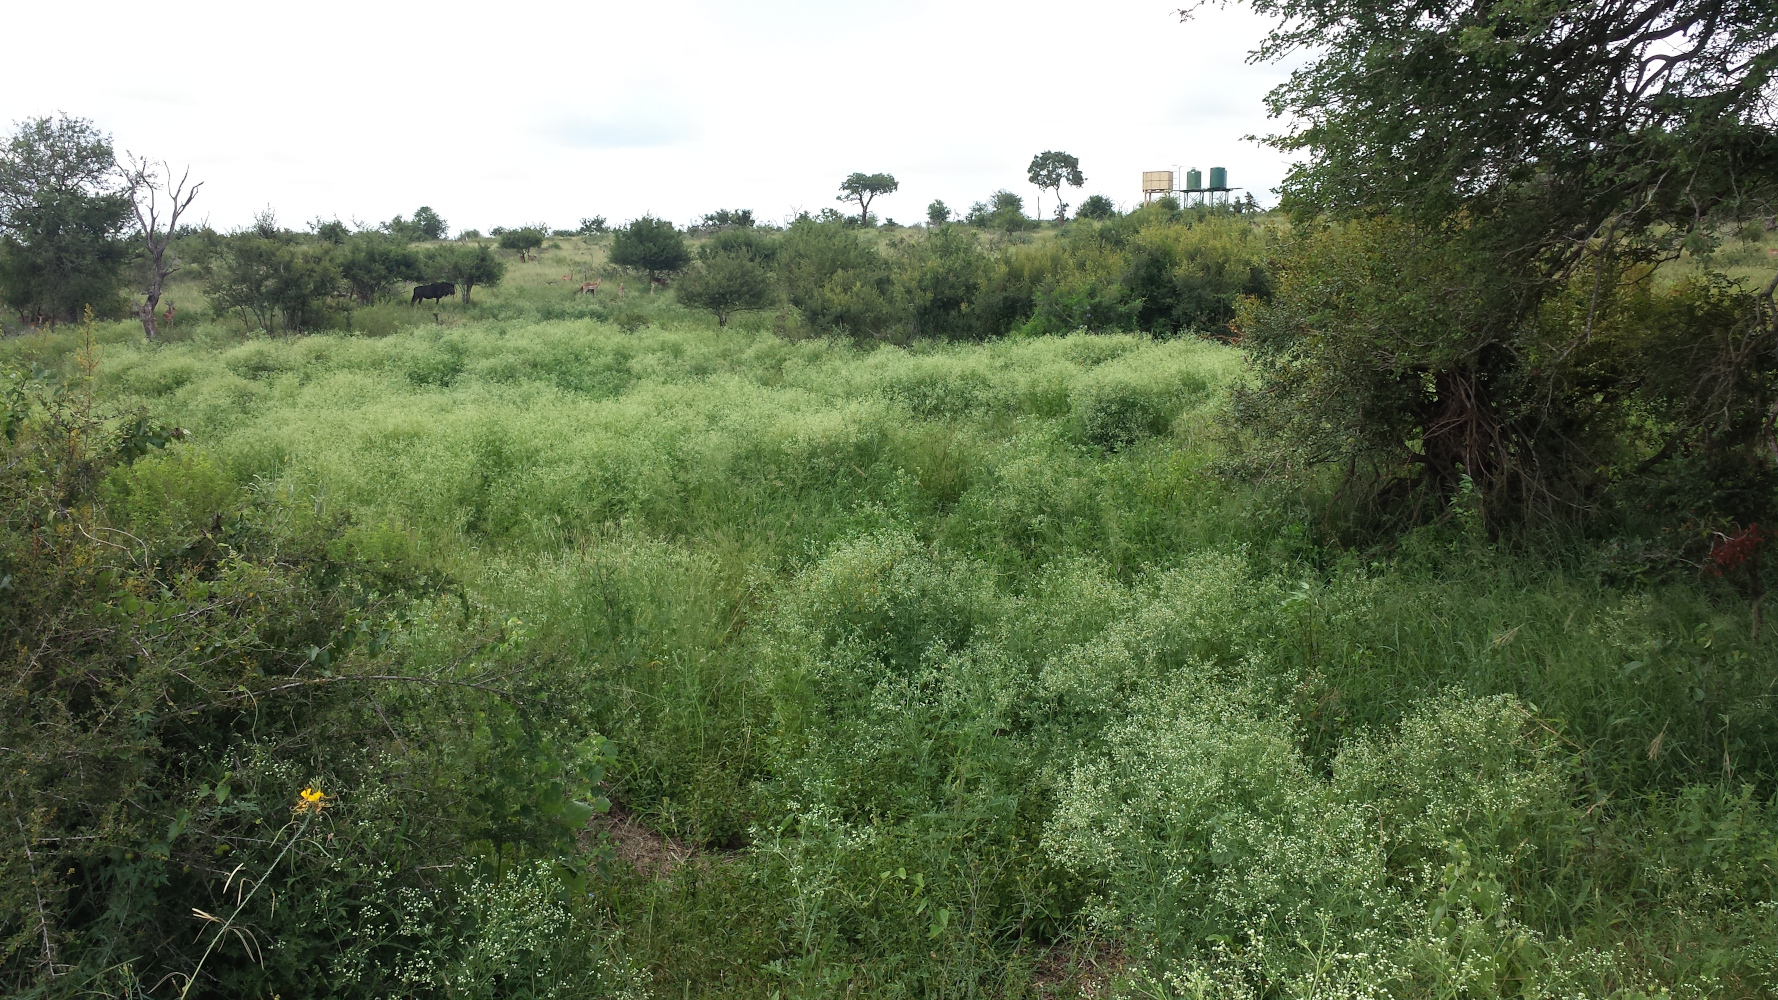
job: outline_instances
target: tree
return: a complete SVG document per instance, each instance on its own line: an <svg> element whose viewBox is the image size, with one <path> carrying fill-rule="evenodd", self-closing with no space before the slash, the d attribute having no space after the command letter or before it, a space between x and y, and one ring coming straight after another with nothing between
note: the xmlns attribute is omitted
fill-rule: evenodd
<svg viewBox="0 0 1778 1000"><path fill-rule="evenodd" d="M577 231L579 235L591 237L601 235L609 231L606 218L602 216L595 216L581 219Z"/></svg>
<svg viewBox="0 0 1778 1000"><path fill-rule="evenodd" d="M927 219L930 226L938 226L946 224L951 219L952 211L942 200L936 199L928 205L927 214Z"/></svg>
<svg viewBox="0 0 1778 1000"><path fill-rule="evenodd" d="M720 209L702 216L696 227L707 232L731 228L741 228L752 227L755 223L751 209L732 210L728 209Z"/></svg>
<svg viewBox="0 0 1778 1000"><path fill-rule="evenodd" d="M612 264L647 273L652 287L664 276L682 271L691 263L691 254L681 233L668 221L646 215L615 231L609 258Z"/></svg>
<svg viewBox="0 0 1778 1000"><path fill-rule="evenodd" d="M421 206L410 221L397 214L382 227L386 232L410 242L437 241L445 239L448 233L448 225L430 206Z"/></svg>
<svg viewBox="0 0 1778 1000"><path fill-rule="evenodd" d="M143 300L137 309L147 340L157 340L156 314L166 278L180 266L177 260L169 260L166 255L182 216L200 191L203 182L189 184L189 168L174 182L169 162L163 161L157 166L149 161L126 154L127 163L120 164L145 250L148 278Z"/></svg>
<svg viewBox="0 0 1778 1000"><path fill-rule="evenodd" d="M1061 199L1060 191L1063 186L1078 188L1083 185L1085 179L1080 170L1078 160L1074 155L1056 151L1046 151L1034 156L1028 168L1028 180L1041 190L1054 190L1057 202L1055 221L1064 221L1067 206Z"/></svg>
<svg viewBox="0 0 1778 1000"><path fill-rule="evenodd" d="M445 220L429 206L422 206L415 211L411 224L425 239L431 241L445 240L448 233L448 227Z"/></svg>
<svg viewBox="0 0 1778 1000"><path fill-rule="evenodd" d="M498 246L502 249L516 251L521 262L526 261L528 253L542 246L545 234L541 227L528 226L504 231L498 236Z"/></svg>
<svg viewBox="0 0 1778 1000"><path fill-rule="evenodd" d="M1079 206L1077 213L1081 218L1097 220L1105 220L1115 217L1118 213L1116 206L1109 198L1101 194L1096 194L1086 198Z"/></svg>
<svg viewBox="0 0 1778 1000"><path fill-rule="evenodd" d="M1004 189L996 192L988 203L976 202L964 219L968 224L988 228L999 229L1011 232L1034 227L1037 223L1024 215L1022 197Z"/></svg>
<svg viewBox="0 0 1778 1000"><path fill-rule="evenodd" d="M318 218L310 224L311 230L319 241L335 245L343 245L352 233L346 224L337 219L324 221Z"/></svg>
<svg viewBox="0 0 1778 1000"><path fill-rule="evenodd" d="M704 258L697 267L689 271L678 284L677 293L679 300L688 306L710 310L716 314L720 327L726 327L729 317L736 311L762 309L771 305L775 299L771 276L764 266L742 253L717 253Z"/></svg>
<svg viewBox="0 0 1778 1000"><path fill-rule="evenodd" d="M24 315L37 320L74 320L88 304L102 315L121 311L122 271L131 254L122 237L133 208L122 192L109 138L88 120L62 116L33 119L20 125L0 155L0 298Z"/></svg>
<svg viewBox="0 0 1778 1000"><path fill-rule="evenodd" d="M398 282L422 280L419 254L405 241L382 232L368 231L350 235L341 245L339 263L342 275L353 295L362 304L369 304Z"/></svg>
<svg viewBox="0 0 1778 1000"><path fill-rule="evenodd" d="M219 311L236 310L263 330L283 329L294 334L323 325L326 319L329 298L340 288L342 277L334 246L316 242L301 242L291 234L274 231L268 235L263 226L224 236L205 265L206 289L212 304Z"/></svg>
<svg viewBox="0 0 1778 1000"><path fill-rule="evenodd" d="M1255 55L1276 60L1306 51L1311 59L1267 97L1271 112L1300 124L1267 140L1299 160L1283 184L1283 204L1304 224L1345 219L1323 239L1327 256L1294 256L1277 308L1251 317L1266 374L1252 390L1250 412L1273 414L1290 451L1312 427L1334 428L1340 445L1322 457L1349 469L1372 466L1378 495L1475 493L1486 517L1593 508L1603 484L1681 461L1697 462L1685 478L1728 481L1764 465L1759 421L1727 417L1778 395L1769 366L1751 363L1778 345L1770 285L1741 299L1742 317L1692 340L1694 354L1677 367L1697 377L1683 388L1671 381L1675 357L1654 351L1629 308L1725 318L1730 313L1653 295L1644 277L1685 250L1704 255L1728 224L1770 211L1778 188L1778 139L1770 104L1778 58L1778 9L1766 0L1640 0L1462 4L1379 0L1252 0L1255 10L1282 19ZM1431 300L1412 287L1418 320L1381 295L1353 296L1334 268L1392 287L1398 274L1423 273L1449 292ZM1319 366L1326 387L1389 384L1388 391L1292 393L1289 386ZM1369 328L1377 337L1354 345L1346 336ZM1659 427L1644 422L1651 411L1670 415Z"/></svg>
<svg viewBox="0 0 1778 1000"><path fill-rule="evenodd" d="M777 249L778 268L788 300L796 306L802 320L818 333L846 333L855 337L880 336L906 319L906 311L889 260L866 242L850 220L819 221L805 216L792 223Z"/></svg>
<svg viewBox="0 0 1778 1000"><path fill-rule="evenodd" d="M497 285L505 276L506 264L496 256L491 247L481 243L457 243L429 248L423 258L422 270L428 278L438 281L449 281L459 286L464 305L470 304L472 288L478 285Z"/></svg>
<svg viewBox="0 0 1778 1000"><path fill-rule="evenodd" d="M843 181L840 187L842 193L835 199L841 201L857 201L860 206L859 225L869 225L869 205L876 196L892 193L898 189L899 185L893 175L887 173L867 174L855 171Z"/></svg>

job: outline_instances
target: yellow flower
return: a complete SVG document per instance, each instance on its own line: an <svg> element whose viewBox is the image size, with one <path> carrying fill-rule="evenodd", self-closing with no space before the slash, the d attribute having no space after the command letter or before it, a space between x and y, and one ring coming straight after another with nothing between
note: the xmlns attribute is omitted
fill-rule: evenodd
<svg viewBox="0 0 1778 1000"><path fill-rule="evenodd" d="M300 814L312 811L318 813L327 805L328 796L319 790L311 787L307 787L299 793L299 800L294 809L296 813Z"/></svg>

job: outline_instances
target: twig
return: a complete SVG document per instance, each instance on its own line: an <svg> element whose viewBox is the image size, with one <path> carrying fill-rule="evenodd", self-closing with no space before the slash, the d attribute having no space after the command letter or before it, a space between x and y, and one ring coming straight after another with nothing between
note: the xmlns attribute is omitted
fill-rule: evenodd
<svg viewBox="0 0 1778 1000"><path fill-rule="evenodd" d="M48 930L46 909L37 877L34 856L30 848L30 838L17 811L17 804L12 792L8 790L8 799L15 812L15 822L19 827L32 882L40 928L45 963L51 978L55 976L55 956L52 942Z"/></svg>
<svg viewBox="0 0 1778 1000"><path fill-rule="evenodd" d="M259 880L255 881L252 889L240 903L217 931L191 974L186 977L185 985L180 994L181 1000L187 996L208 956L242 910L250 901L291 848L301 837L317 813L311 811L306 813L302 825L286 844L284 848L268 868L266 874ZM194 913L213 921L215 918L194 909Z"/></svg>

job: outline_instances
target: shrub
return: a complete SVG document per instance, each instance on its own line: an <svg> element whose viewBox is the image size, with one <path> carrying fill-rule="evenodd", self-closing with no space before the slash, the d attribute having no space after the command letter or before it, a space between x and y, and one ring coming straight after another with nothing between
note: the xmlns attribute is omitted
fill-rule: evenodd
<svg viewBox="0 0 1778 1000"><path fill-rule="evenodd" d="M691 263L691 254L681 233L668 221L645 215L617 230L613 238L609 259L613 265L647 273L652 285L658 279L684 270Z"/></svg>
<svg viewBox="0 0 1778 1000"><path fill-rule="evenodd" d="M359 303L368 305L399 282L421 280L420 257L405 241L376 232L366 232L345 237L338 242L342 249L338 258L341 276Z"/></svg>
<svg viewBox="0 0 1778 1000"><path fill-rule="evenodd" d="M557 933L577 922L570 900L584 899L585 866L572 861L572 832L604 805L597 793L611 750L596 736L542 737L508 687L525 638L518 622L445 627L425 609L443 594L402 533L354 525L274 486L243 494L202 457L164 449L183 435L138 413L100 418L84 383L32 383L9 371L0 474L0 643L7 652L0 728L7 754L0 817L19 835L0 848L0 980L9 992L144 994L158 984L194 976L198 988L225 995L382 995L438 973L464 987L516 968L546 968L561 978L583 974L573 951L551 950L538 920ZM450 648L499 667L507 682L495 683ZM411 671L404 663L440 655L439 672ZM503 900L523 901L525 922ZM501 877L514 862L531 874ZM100 539L130 538L128 550ZM619 972L600 955L592 966Z"/></svg>
<svg viewBox="0 0 1778 1000"><path fill-rule="evenodd" d="M1536 976L1552 957L1513 917L1508 887L1540 874L1538 849L1558 843L1573 819L1562 773L1522 707L1510 698L1472 699L1452 694L1418 707L1391 739L1357 743L1336 762L1331 781L1315 774L1297 752L1289 718L1267 715L1256 705L1183 676L1110 731L1105 752L1073 770L1045 839L1060 862L1103 879L1109 894L1100 918L1153 938L1168 980L1237 993L1294 993L1316 988L1358 992ZM1464 952L1491 956L1484 970L1461 958ZM1415 939L1430 926L1430 948Z"/></svg>
<svg viewBox="0 0 1778 1000"><path fill-rule="evenodd" d="M421 259L421 272L436 281L449 281L459 286L464 304L469 304L472 290L477 285L498 285L505 275L506 264L495 255L492 248L483 243L459 244L452 246L436 246L428 249Z"/></svg>
<svg viewBox="0 0 1778 1000"><path fill-rule="evenodd" d="M528 227L506 230L498 235L498 244L499 248L516 252L521 262L525 261L530 253L542 246L546 232L542 227Z"/></svg>
<svg viewBox="0 0 1778 1000"><path fill-rule="evenodd" d="M21 122L0 153L0 299L33 322L78 320L89 307L100 318L123 314L125 306L121 293L124 266L131 258L131 249L121 236L132 219L132 200L117 189L111 140L88 120L63 116Z"/></svg>
<svg viewBox="0 0 1778 1000"><path fill-rule="evenodd" d="M1149 436L1165 434L1184 406L1204 391L1205 384L1194 366L1175 367L1157 364L1157 359L1143 352L1100 366L1077 382L1071 393L1071 410L1081 439L1113 452Z"/></svg>
<svg viewBox="0 0 1778 1000"><path fill-rule="evenodd" d="M343 280L336 249L328 244L299 242L293 235L273 229L271 236L257 229L238 232L217 241L203 267L211 306L219 313L236 311L260 329L270 331L281 327L286 332L298 333L326 325L332 312L330 299L339 289Z"/></svg>
<svg viewBox="0 0 1778 1000"><path fill-rule="evenodd" d="M902 250L895 262L896 279L910 307L912 331L915 336L933 336L954 339L970 339L984 334L969 308L980 293L989 265L988 259L980 250L973 235L954 227L945 227L931 233L923 240L912 243Z"/></svg>
<svg viewBox="0 0 1778 1000"><path fill-rule="evenodd" d="M762 309L772 304L775 298L771 276L764 266L741 253L719 253L705 258L678 283L677 298L686 305L715 312L720 327L726 327L729 317L738 311Z"/></svg>
<svg viewBox="0 0 1778 1000"><path fill-rule="evenodd" d="M803 321L817 334L840 333L858 337L887 335L904 317L889 261L865 242L860 234L841 221L820 222L804 217L794 222L781 241L778 266L788 300L799 309Z"/></svg>
<svg viewBox="0 0 1778 1000"><path fill-rule="evenodd" d="M1023 198L1009 191L996 191L988 203L976 202L964 218L966 223L975 226L1012 232L1037 228L1039 223L1023 214Z"/></svg>
<svg viewBox="0 0 1778 1000"><path fill-rule="evenodd" d="M1078 208L1076 214L1080 218L1098 221L1103 221L1114 217L1118 214L1116 206L1109 198L1101 194L1095 194L1084 199Z"/></svg>

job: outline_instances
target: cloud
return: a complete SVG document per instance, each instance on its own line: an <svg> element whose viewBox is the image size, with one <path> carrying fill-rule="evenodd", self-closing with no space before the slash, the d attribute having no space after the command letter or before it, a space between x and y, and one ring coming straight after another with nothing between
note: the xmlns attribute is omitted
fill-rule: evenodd
<svg viewBox="0 0 1778 1000"><path fill-rule="evenodd" d="M682 106L659 102L648 102L606 111L560 111L543 118L536 129L539 134L550 141L569 148L602 150L669 146L693 140L699 135L698 123Z"/></svg>

